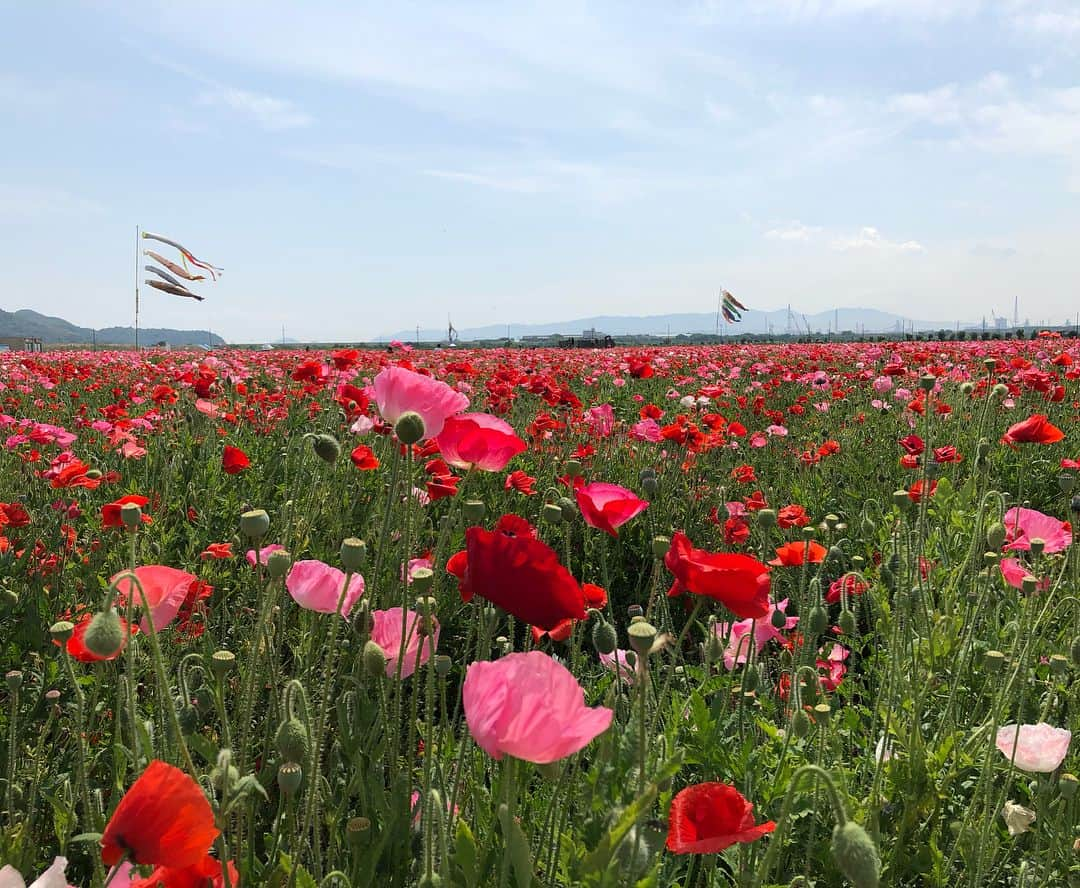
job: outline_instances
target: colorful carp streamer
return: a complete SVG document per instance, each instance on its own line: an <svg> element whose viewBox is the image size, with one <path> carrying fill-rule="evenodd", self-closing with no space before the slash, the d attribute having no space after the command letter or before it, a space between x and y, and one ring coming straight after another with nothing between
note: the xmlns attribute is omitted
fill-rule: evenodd
<svg viewBox="0 0 1080 888"><path fill-rule="evenodd" d="M208 272L215 282L224 270L196 258L192 253L179 243L163 236L143 231L141 235L144 239L154 240L173 247L179 251L185 265L190 264ZM196 278L187 278L191 280Z"/></svg>
<svg viewBox="0 0 1080 888"><path fill-rule="evenodd" d="M731 293L726 290L722 290L722 306L721 310L725 321L729 324L741 322L741 313L747 310Z"/></svg>

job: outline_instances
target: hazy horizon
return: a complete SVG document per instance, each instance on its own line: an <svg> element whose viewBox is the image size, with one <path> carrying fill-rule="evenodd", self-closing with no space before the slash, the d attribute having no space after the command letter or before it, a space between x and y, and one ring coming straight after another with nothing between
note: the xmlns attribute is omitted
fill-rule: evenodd
<svg viewBox="0 0 1080 888"><path fill-rule="evenodd" d="M0 65L0 110L12 124L0 149L0 256L5 268L2 308L28 308L94 328L132 324L136 225L176 239L226 272L218 283L196 284L202 304L144 289L142 325L212 330L232 341L272 341L286 334L299 340L359 340L414 327L521 325L595 316L714 311L721 285L756 310L874 308L949 326L995 312L1011 317L1017 292L1021 319L1059 323L1075 312L1080 214L1080 8L1063 0L792 0L640 5L564 2L506 8L477 5L345 8L325 3L113 3L7 4Z"/></svg>

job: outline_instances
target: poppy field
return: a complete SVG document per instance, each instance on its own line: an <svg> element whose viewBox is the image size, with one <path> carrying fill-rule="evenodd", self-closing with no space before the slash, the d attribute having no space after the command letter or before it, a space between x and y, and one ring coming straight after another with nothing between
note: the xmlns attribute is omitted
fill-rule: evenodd
<svg viewBox="0 0 1080 888"><path fill-rule="evenodd" d="M429 350L56 352L0 355L0 835L0 888L12 886L456 886L742 886L1080 886L1080 756L1071 734L1080 721L1080 562L1070 522L1080 514L1080 344L1048 333L1029 341L774 344L561 350Z"/></svg>

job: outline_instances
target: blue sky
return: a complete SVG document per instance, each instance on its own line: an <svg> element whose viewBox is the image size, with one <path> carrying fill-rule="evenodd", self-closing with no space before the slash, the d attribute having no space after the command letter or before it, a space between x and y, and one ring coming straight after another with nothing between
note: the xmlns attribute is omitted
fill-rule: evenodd
<svg viewBox="0 0 1080 888"><path fill-rule="evenodd" d="M414 326L472 325L560 320L602 313L640 314L712 310L721 283L754 308L871 306L949 323L1010 310L1019 291L1022 317L1059 322L1080 307L1080 4L1067 0L758 0L701 3L386 4L157 2L82 4L4 2L0 46L0 309L31 308L91 326L131 323L135 225L171 236L227 271L201 304L152 292L144 297L143 325L211 328L238 342L278 338L359 339Z"/></svg>

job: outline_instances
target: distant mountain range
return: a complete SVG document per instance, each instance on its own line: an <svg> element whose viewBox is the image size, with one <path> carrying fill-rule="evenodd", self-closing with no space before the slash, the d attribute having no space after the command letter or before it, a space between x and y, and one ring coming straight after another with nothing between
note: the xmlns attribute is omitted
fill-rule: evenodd
<svg viewBox="0 0 1080 888"><path fill-rule="evenodd" d="M32 310L23 309L12 312L0 311L0 337L32 337L41 339L45 344L89 344L95 342L99 345L134 345L134 327L108 327L95 330L78 326L60 318L46 316ZM139 334L140 344L151 345L162 341L172 346L197 345L222 346L226 340L204 331L153 328L140 328Z"/></svg>
<svg viewBox="0 0 1080 888"><path fill-rule="evenodd" d="M717 332L717 318L714 312L636 316L596 316L561 322L548 323L493 325L458 330L461 340L505 339L508 334L514 339L530 336L579 336L587 329L614 336L649 335L709 334ZM808 315L785 309L774 311L744 311L741 323L729 325L720 320L720 331L729 334L754 333L819 333L850 331L854 333L899 333L903 331L936 330L953 325L933 321L915 320L887 311L859 308L840 308ZM405 342L415 340L416 328L379 336L380 341L399 339ZM420 339L426 341L446 339L446 329L420 329Z"/></svg>

